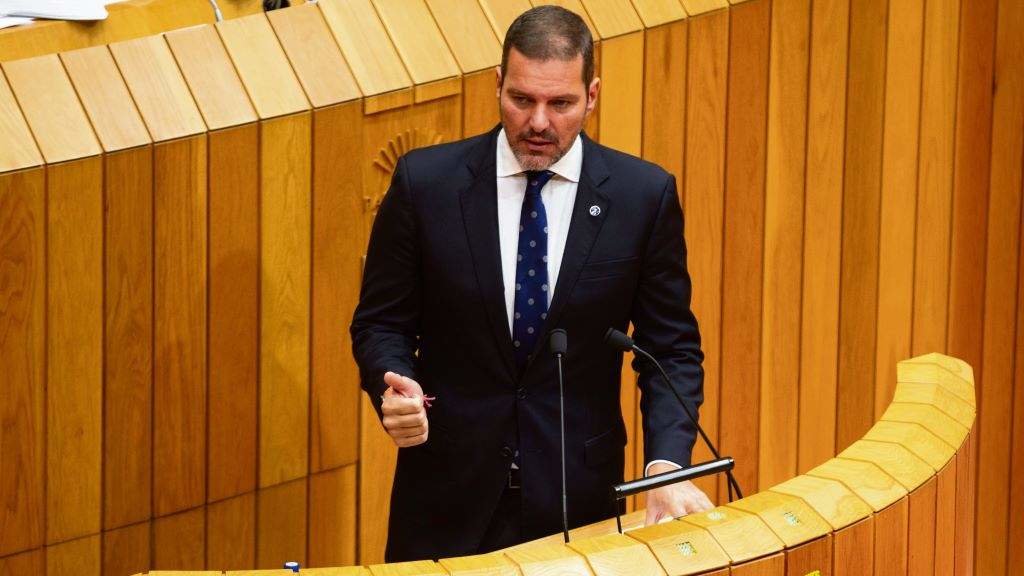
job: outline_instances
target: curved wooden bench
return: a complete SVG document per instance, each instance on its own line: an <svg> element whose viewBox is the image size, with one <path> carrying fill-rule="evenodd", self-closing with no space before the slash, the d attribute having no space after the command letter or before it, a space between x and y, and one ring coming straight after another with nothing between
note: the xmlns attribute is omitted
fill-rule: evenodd
<svg viewBox="0 0 1024 576"><path fill-rule="evenodd" d="M617 532L614 518L572 530L569 544L563 544L561 533L489 554L446 559L355 567L303 569L301 573L320 576L550 575L571 576L734 574L739 575L827 575L896 574L939 573L938 566L952 567L952 554L959 543L954 542L953 521L972 522L970 501L974 498L967 471L971 468L970 433L976 416L973 371L966 363L949 356L930 354L899 362L896 395L880 420L858 441L833 458L806 473L732 503L654 526L643 527L644 510L623 517L624 535ZM236 575L281 574L280 570L228 572Z"/></svg>

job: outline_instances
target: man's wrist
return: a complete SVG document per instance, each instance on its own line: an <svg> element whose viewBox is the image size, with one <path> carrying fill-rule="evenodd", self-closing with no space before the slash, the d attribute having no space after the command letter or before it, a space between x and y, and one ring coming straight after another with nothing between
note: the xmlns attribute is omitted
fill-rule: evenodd
<svg viewBox="0 0 1024 576"><path fill-rule="evenodd" d="M669 460L657 459L647 463L644 470L644 477L679 469L683 467L678 464Z"/></svg>

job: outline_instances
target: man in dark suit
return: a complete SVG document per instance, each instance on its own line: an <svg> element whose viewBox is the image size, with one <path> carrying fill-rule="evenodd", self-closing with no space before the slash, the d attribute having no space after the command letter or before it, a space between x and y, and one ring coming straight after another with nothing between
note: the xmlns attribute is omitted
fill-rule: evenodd
<svg viewBox="0 0 1024 576"><path fill-rule="evenodd" d="M593 76L593 44L587 27L577 15L550 5L524 12L509 28L497 77L502 124L485 135L410 152L400 160L373 227L360 300L350 331L363 385L400 450L392 494L387 559L393 561L463 555L493 550L561 530L561 480L558 382L546 335L554 328L566 329L569 343L565 363L566 448L569 522L574 527L615 515L609 487L623 478L626 435L620 409L621 354L602 343L608 327L625 330L632 321L636 341L660 360L694 413L702 400L702 360L697 323L689 308L691 286L685 263L682 216L673 177L654 165L593 143L581 130L594 107L601 82ZM647 475L688 464L696 431L652 365L638 361ZM689 482L654 490L648 496L648 523L712 507L706 496Z"/></svg>

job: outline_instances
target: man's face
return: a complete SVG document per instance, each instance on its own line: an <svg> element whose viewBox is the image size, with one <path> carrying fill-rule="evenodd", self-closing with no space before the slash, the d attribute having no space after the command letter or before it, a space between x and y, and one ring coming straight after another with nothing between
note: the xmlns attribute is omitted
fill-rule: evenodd
<svg viewBox="0 0 1024 576"><path fill-rule="evenodd" d="M570 148L576 136L581 132L584 122L595 106L600 84L599 78L594 78L589 87L584 85L582 78L583 60L581 54L570 60L549 59L545 61L529 59L512 47L509 54L504 79L499 66L497 73L501 120L513 151L523 170L544 170L559 160Z"/></svg>

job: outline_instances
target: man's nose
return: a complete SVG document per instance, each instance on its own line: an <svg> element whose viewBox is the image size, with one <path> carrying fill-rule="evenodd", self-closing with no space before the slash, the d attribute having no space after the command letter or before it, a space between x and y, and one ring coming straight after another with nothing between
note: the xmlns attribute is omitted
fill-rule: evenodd
<svg viewBox="0 0 1024 576"><path fill-rule="evenodd" d="M535 133L542 133L548 128L549 122L545 108L543 105L537 105L533 110L530 117L530 128Z"/></svg>

